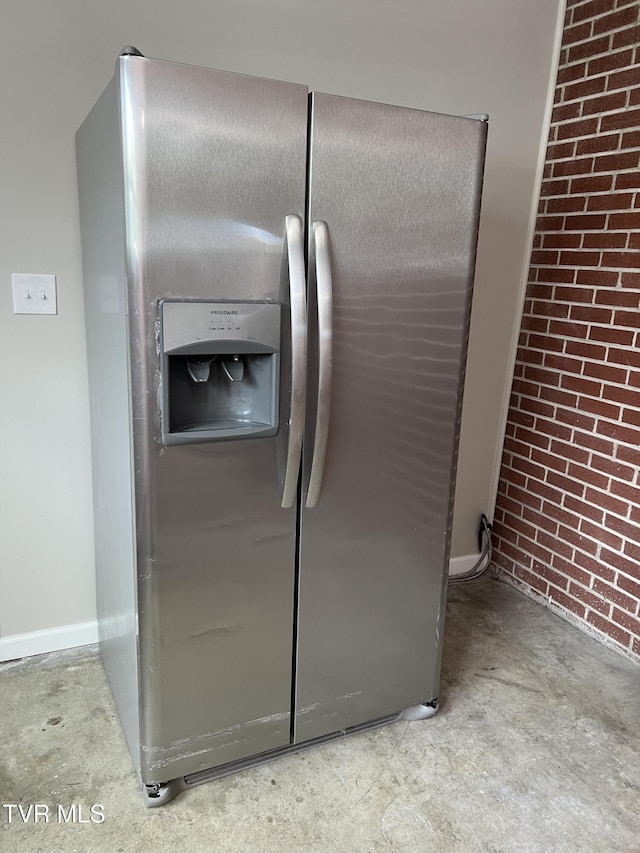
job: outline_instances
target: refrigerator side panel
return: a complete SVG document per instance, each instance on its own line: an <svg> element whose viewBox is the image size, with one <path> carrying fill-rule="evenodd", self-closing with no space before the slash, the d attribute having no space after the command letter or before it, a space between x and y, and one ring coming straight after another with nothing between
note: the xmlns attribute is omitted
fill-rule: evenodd
<svg viewBox="0 0 640 853"><path fill-rule="evenodd" d="M92 472L97 603L101 655L136 769L140 769L139 709L136 603L136 566L133 521L133 479L128 326L125 263L123 176L117 77L113 79L77 133L77 157L91 425Z"/></svg>
<svg viewBox="0 0 640 853"><path fill-rule="evenodd" d="M437 698L457 448L486 133L484 122L323 95L312 95L310 202L310 259L315 257L312 222L326 221L333 282L333 350L328 444L318 506L302 509L297 672L296 742L383 717ZM304 490L306 494L314 442L314 393L311 389L306 441ZM316 278L311 264L310 317L315 315ZM316 333L310 320L310 354L316 350Z"/></svg>
<svg viewBox="0 0 640 853"><path fill-rule="evenodd" d="M295 568L296 510L281 508L281 459L286 448L291 364L285 220L288 215L304 216L307 100L306 87L137 57L123 57L121 61L125 123L124 140L128 179L126 192L135 450L142 711L142 774L144 782L161 782L289 744ZM163 445L160 411L173 396L163 397L162 329L167 316L163 304L182 301L218 303L268 302L279 306L283 333L279 352L281 400L276 436ZM188 377L186 360L173 361L185 403L214 387L213 379L197 386ZM211 367L218 383L225 383L219 358ZM248 360L246 377L234 386L239 393L252 378Z"/></svg>

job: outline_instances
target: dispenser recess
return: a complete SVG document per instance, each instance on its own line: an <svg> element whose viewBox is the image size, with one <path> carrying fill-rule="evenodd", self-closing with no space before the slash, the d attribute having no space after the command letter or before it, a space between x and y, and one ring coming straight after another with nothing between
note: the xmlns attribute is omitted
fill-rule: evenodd
<svg viewBox="0 0 640 853"><path fill-rule="evenodd" d="M161 300L160 307L162 441L164 445L271 436L277 433L281 305L261 302L214 302Z"/></svg>

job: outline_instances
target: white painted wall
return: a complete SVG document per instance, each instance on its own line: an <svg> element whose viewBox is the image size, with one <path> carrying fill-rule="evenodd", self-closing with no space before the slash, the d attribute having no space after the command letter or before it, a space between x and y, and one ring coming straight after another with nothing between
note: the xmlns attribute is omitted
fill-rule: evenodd
<svg viewBox="0 0 640 853"><path fill-rule="evenodd" d="M540 149L546 138L546 109L562 0L256 0L3 0L0 36L0 114L2 118L0 172L0 334L1 348L0 637L42 632L51 639L51 628L88 623L95 618L91 517L88 405L73 134L112 75L115 58L124 44L132 43L151 56L305 83L317 90L453 113L489 112L491 119L454 527L454 557L475 552L478 515L492 508L505 398L510 383L512 338L518 321L529 251L530 220ZM13 316L10 291L11 272L52 273L58 275L58 317Z"/></svg>

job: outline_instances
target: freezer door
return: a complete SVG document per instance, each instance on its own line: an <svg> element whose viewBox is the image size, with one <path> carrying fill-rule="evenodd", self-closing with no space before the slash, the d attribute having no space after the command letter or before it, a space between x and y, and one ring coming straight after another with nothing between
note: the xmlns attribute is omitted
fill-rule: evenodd
<svg viewBox="0 0 640 853"><path fill-rule="evenodd" d="M310 302L310 389L305 440L300 553L295 740L299 742L383 717L437 697L458 435L486 134L485 122L318 94L312 94L309 218Z"/></svg>
<svg viewBox="0 0 640 853"><path fill-rule="evenodd" d="M291 256L295 241L291 226L304 217L308 96L304 86L130 56L120 59L132 378L142 737L142 773L144 782L168 780L290 743L296 524L296 509L282 507L289 432L292 363L290 310ZM279 310L280 342L270 342L269 354L279 349L280 391L279 418L275 436L162 444L160 409L162 403L162 307L194 301L217 319L215 335L250 338L243 314L272 302ZM198 401L214 394L217 382L226 397L207 403L218 420L225 405L234 426L256 419L250 408L264 397L251 388L253 351L245 339L238 360L245 369L228 376L235 349L217 356L206 379L200 364L179 363L181 402L198 421ZM213 334L196 308L193 332L179 328L205 362L217 352L204 342Z"/></svg>

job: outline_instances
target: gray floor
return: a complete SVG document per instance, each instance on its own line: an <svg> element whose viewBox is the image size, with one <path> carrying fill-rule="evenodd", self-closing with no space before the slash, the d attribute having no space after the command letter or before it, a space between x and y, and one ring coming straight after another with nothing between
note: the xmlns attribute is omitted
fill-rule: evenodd
<svg viewBox="0 0 640 853"><path fill-rule="evenodd" d="M288 758L188 791L163 809L144 810L95 648L55 654L0 666L0 804L47 804L50 822L23 820L17 810L2 809L0 848L44 853L158 851L240 851L337 853L357 851L451 851L491 853L521 851L632 851L640 853L640 670L504 584L485 578L451 589L446 630L441 712L430 721L397 724ZM83 823L57 822L56 804L80 806ZM103 806L104 822L91 823L89 810L94 803Z"/></svg>

